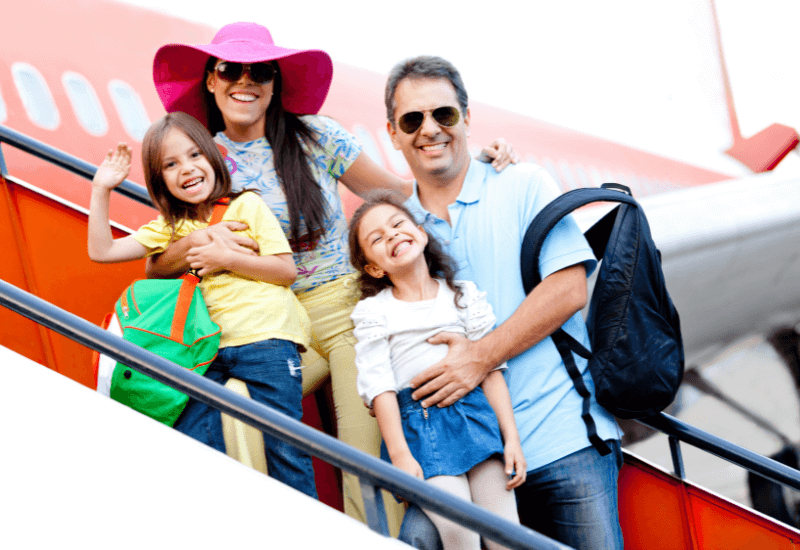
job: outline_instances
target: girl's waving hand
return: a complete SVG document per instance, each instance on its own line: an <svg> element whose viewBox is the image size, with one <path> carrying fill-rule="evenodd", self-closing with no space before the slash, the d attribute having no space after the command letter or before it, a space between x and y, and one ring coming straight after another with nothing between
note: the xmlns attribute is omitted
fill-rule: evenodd
<svg viewBox="0 0 800 550"><path fill-rule="evenodd" d="M109 150L97 171L93 179L92 185L97 188L109 190L113 189L120 185L127 177L130 171L132 151L126 144L121 142L117 145L116 149Z"/></svg>
<svg viewBox="0 0 800 550"><path fill-rule="evenodd" d="M97 171L92 181L92 188L88 226L88 254L93 261L107 263L127 261L142 258L146 255L147 249L135 240L131 235L118 239L113 238L109 222L109 207L111 191L121 183L128 175L131 163L131 149L124 143L119 143L116 148L109 151Z"/></svg>

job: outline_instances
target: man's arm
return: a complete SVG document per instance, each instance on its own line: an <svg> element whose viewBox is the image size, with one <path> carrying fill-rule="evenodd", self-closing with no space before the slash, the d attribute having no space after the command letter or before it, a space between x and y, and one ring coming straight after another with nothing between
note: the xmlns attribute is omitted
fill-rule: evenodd
<svg viewBox="0 0 800 550"><path fill-rule="evenodd" d="M547 337L585 306L587 299L586 272L584 264L576 264L550 274L534 289L507 320L480 340L472 341L454 334L442 333L428 340L433 344L447 343L450 347L447 356L412 380L412 387L416 388L413 394L414 399L425 398L421 404L425 407L436 405L442 407L450 405L474 389L495 367L532 347Z"/></svg>

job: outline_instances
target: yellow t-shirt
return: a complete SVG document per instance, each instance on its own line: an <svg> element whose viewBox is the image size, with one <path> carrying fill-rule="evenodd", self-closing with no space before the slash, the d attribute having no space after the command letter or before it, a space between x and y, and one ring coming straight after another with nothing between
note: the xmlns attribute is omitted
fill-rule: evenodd
<svg viewBox="0 0 800 550"><path fill-rule="evenodd" d="M282 339L292 341L305 347L309 346L310 330L310 319L290 288L252 279L230 272L221 272L203 277L200 286L211 319L222 328L220 347L238 346L268 339ZM249 226L242 234L257 241L260 247L260 255L287 253L291 254L291 250L276 218L258 195L248 191L232 201L223 217L223 221L241 221ZM148 255L164 252L170 242L170 227L160 215L157 219L141 227L133 237L148 249ZM184 237L196 229L206 228L209 223L190 220L184 220L176 225L176 238Z"/></svg>

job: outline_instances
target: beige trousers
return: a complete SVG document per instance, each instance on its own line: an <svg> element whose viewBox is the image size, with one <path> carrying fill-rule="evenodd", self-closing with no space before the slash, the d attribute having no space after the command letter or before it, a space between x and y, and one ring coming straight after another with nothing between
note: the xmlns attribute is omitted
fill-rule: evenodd
<svg viewBox="0 0 800 550"><path fill-rule="evenodd" d="M338 435L340 440L374 456L379 457L381 438L376 420L371 416L357 392L353 325L349 317L357 301L358 292L357 275L351 274L296 296L307 311L312 323L312 347L303 356L303 390L304 396L319 389L330 376L332 386ZM260 471L267 472L262 438L259 431L223 414L223 427L228 455ZM343 473L344 510L346 514L361 521L367 522L358 477ZM390 532L395 537L398 533L404 509L390 494L384 491L383 496ZM232 380L227 385L237 391L246 395L246 388L240 381Z"/></svg>

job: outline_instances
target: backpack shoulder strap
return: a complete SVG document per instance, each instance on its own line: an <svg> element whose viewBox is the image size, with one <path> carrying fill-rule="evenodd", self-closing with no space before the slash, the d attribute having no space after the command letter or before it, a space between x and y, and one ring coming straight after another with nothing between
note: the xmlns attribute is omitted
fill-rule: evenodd
<svg viewBox="0 0 800 550"><path fill-rule="evenodd" d="M573 356L573 352L588 360L592 354L581 344L560 327L551 335L553 341L577 392L582 399L582 409L581 416L587 431L587 436L590 442L602 456L608 455L611 451L607 444L600 437L597 432L597 428L590 411L591 401L591 393L587 387Z"/></svg>
<svg viewBox="0 0 800 550"><path fill-rule="evenodd" d="M230 201L230 197L223 197L214 203L213 207L212 214L209 225L212 225L220 222L222 219L229 205Z"/></svg>
<svg viewBox="0 0 800 550"><path fill-rule="evenodd" d="M627 187L617 184L603 184L603 188L583 188L570 191L556 198L539 212L527 229L521 249L521 272L526 295L541 281L539 257L544 242L549 233L562 218L578 208L594 202L620 202L625 207L631 206L638 207L638 203L630 196L630 191ZM592 353L560 327L550 336L578 393L582 399L582 419L586 427L588 439L602 456L608 455L611 451L607 444L598 436L596 425L590 413L591 395L578 368L573 353L589 360ZM603 257L607 243L619 211L619 206L607 214L584 234L598 260Z"/></svg>
<svg viewBox="0 0 800 550"><path fill-rule="evenodd" d="M554 199L539 212L526 230L521 249L521 269L524 289L527 295L541 280L539 259L544 241L550 232L561 219L576 209L594 202L615 202L624 203L638 207L638 203L628 194L616 190L616 183L614 188L583 188L570 191ZM602 258L611 228L616 217L617 209L613 210L586 232L586 236L597 258ZM619 188L628 189L620 185Z"/></svg>

